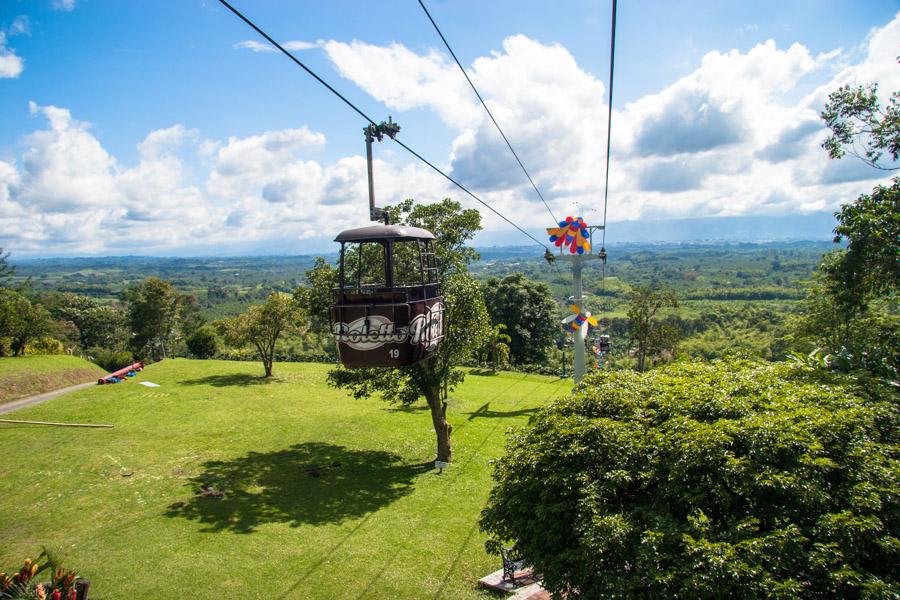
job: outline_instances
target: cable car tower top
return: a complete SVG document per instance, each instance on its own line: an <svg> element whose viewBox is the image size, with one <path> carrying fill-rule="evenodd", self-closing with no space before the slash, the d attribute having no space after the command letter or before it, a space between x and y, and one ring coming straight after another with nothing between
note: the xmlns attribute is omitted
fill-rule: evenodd
<svg viewBox="0 0 900 600"><path fill-rule="evenodd" d="M384 210L375 206L374 191L373 160L373 154L372 145L373 141L383 141L385 135L394 140L400 130L400 125L393 122L390 115L387 122L382 121L380 124L370 124L363 129L365 135L367 158L368 184L368 189L370 213L370 220L375 221L383 221L385 225L389 225L389 214Z"/></svg>

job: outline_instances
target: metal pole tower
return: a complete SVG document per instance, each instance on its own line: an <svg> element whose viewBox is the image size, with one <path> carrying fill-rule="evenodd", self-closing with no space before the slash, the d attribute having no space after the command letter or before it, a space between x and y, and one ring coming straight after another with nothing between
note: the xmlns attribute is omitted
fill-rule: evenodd
<svg viewBox="0 0 900 600"><path fill-rule="evenodd" d="M554 260L560 260L571 263L573 278L573 292L572 303L578 307L579 311L583 312L584 308L582 277L582 271L584 263L591 260L601 260L601 255L586 253L584 254L562 254L554 256ZM574 337L573 359L574 367L574 377L575 383L579 383L583 378L585 371L585 343L588 324L584 324L576 333ZM602 225L587 228L591 231L591 246L593 249L593 231L605 229Z"/></svg>

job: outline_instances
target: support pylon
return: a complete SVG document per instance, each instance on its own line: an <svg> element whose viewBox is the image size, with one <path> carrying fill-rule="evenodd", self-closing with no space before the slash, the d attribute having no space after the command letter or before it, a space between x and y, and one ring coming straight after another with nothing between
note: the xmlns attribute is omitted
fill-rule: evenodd
<svg viewBox="0 0 900 600"><path fill-rule="evenodd" d="M571 263L573 278L573 295L570 302L577 306L580 312L584 312L584 306L582 272L584 263L591 260L599 260L599 256L592 254L584 254L580 255L564 255L556 256L555 259ZM585 343L588 325L586 323L576 331L574 336L573 361L573 367L574 379L576 383L581 381L585 372Z"/></svg>

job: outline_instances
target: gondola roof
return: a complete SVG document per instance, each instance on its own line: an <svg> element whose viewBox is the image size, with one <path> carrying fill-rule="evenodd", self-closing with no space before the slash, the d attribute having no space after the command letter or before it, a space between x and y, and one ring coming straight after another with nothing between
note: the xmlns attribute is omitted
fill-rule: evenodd
<svg viewBox="0 0 900 600"><path fill-rule="evenodd" d="M364 242L390 240L390 241L405 240L418 240L416 239L428 240L435 239L435 236L430 232L424 229L410 226L394 225L373 225L365 227L347 230L342 232L336 237L334 241L339 242Z"/></svg>

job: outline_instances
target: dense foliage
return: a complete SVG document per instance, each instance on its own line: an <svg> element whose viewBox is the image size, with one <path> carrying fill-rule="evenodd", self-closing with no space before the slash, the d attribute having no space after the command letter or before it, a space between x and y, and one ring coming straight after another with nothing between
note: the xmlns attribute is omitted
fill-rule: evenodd
<svg viewBox="0 0 900 600"><path fill-rule="evenodd" d="M900 90L892 93L883 108L878 98L878 85L874 83L862 85L845 85L831 93L821 116L832 133L822 145L832 159L840 159L848 152L873 167L887 170L900 168L898 165L890 166L900 158ZM889 156L887 163L881 161L884 154Z"/></svg>
<svg viewBox="0 0 900 600"><path fill-rule="evenodd" d="M464 372L458 368L484 347L492 332L481 286L468 272L468 265L479 256L467 244L481 227L480 213L473 209L463 209L460 203L447 198L441 202L428 205L415 204L409 199L394 207L389 207L391 222L425 228L436 236L434 244L445 309L443 321L444 339L432 357L409 367L387 368L334 369L328 376L331 384L349 389L354 396L361 399L379 393L388 401L410 404L423 396L429 407L436 436L437 460L449 462L452 458L451 437L452 427L446 419L448 392L464 379Z"/></svg>
<svg viewBox="0 0 900 600"><path fill-rule="evenodd" d="M877 186L871 194L863 194L836 213L835 242L847 241L847 246L828 253L823 259L815 285L811 287L797 323L797 333L825 351L848 356L848 364L864 368L892 381L900 381L900 307L897 302L900 297L900 178L894 178L891 186Z"/></svg>
<svg viewBox="0 0 900 600"><path fill-rule="evenodd" d="M553 592L584 598L843 597L895 597L899 594L900 534L900 426L896 393L872 379L846 377L786 364L720 361L674 364L642 374L626 371L592 375L570 395L537 415L531 427L512 436L506 456L495 464L495 487L480 522L496 543L514 541L517 551L545 575L545 586Z"/></svg>
<svg viewBox="0 0 900 600"><path fill-rule="evenodd" d="M42 305L33 303L23 294L10 288L0 287L0 357L10 352L16 355L22 355L30 341L44 336L50 326L50 315Z"/></svg>
<svg viewBox="0 0 900 600"><path fill-rule="evenodd" d="M154 277L149 277L140 283L127 288L122 295L127 304L127 321L132 333L131 349L140 356L153 359L164 358L170 354L173 345L181 332L181 317L186 301L186 296L179 293L170 282Z"/></svg>
<svg viewBox="0 0 900 600"><path fill-rule="evenodd" d="M192 335L187 338L186 343L189 352L195 357L203 359L213 358L219 350L219 341L214 331L209 327L201 327L195 331Z"/></svg>
<svg viewBox="0 0 900 600"><path fill-rule="evenodd" d="M630 324L630 339L637 362L637 368L640 372L654 360L666 355L671 356L674 352L679 336L679 329L658 318L660 311L667 307L678 308L678 300L673 292L648 286L637 286L631 289L627 313Z"/></svg>
<svg viewBox="0 0 900 600"><path fill-rule="evenodd" d="M90 360L110 373L132 364L134 357L131 351L123 349L114 349L102 347L94 347L87 350L87 355Z"/></svg>
<svg viewBox="0 0 900 600"><path fill-rule="evenodd" d="M235 347L249 345L255 348L264 368L265 377L273 376L273 365L278 341L282 334L289 331L298 331L305 327L306 317L295 298L285 293L272 293L264 304L252 306L244 313L222 322L222 327L226 340Z"/></svg>
<svg viewBox="0 0 900 600"><path fill-rule="evenodd" d="M521 364L541 363L547 361L548 351L559 335L559 324L556 318L557 308L549 289L546 284L530 280L521 273L515 273L500 279L491 276L484 284L484 292L485 302L493 325L506 325L506 334L510 337L509 348L511 361Z"/></svg>

